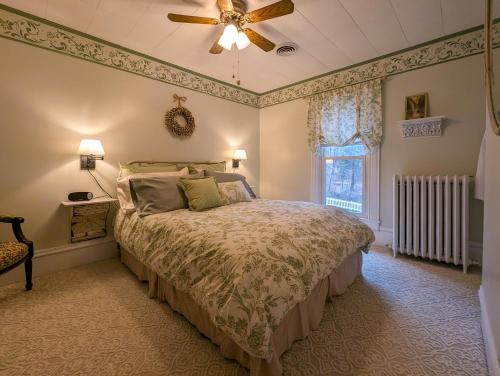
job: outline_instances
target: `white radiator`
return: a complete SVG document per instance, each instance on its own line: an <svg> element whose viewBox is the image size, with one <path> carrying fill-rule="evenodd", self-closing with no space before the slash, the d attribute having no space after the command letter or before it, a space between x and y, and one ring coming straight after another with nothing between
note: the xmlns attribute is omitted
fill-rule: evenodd
<svg viewBox="0 0 500 376"><path fill-rule="evenodd" d="M393 247L394 257L400 253L463 266L464 273L466 273L469 260L469 176L403 176L395 175L393 179Z"/></svg>

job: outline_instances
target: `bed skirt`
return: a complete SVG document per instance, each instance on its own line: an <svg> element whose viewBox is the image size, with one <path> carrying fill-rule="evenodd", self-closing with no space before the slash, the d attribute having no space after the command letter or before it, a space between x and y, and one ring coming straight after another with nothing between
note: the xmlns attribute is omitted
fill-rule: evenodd
<svg viewBox="0 0 500 376"><path fill-rule="evenodd" d="M234 359L250 370L250 376L275 376L283 374L280 357L296 340L306 338L311 331L318 328L322 317L327 298L331 299L336 295L343 294L347 289L361 273L362 265L362 252L358 251L350 256L326 278L320 281L305 300L289 311L273 335L273 357L270 361L252 356L238 346L232 339L213 324L207 312L186 293L179 291L164 279L158 277L156 273L143 264L131 253L121 247L121 260L140 280L149 282L149 297L158 299L167 302L173 310L181 314L189 321L203 334L220 347L221 353L225 358Z"/></svg>

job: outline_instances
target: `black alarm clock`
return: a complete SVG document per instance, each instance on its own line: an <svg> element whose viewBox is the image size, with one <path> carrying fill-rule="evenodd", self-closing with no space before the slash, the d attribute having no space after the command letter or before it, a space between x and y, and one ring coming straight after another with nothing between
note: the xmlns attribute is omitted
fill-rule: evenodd
<svg viewBox="0 0 500 376"><path fill-rule="evenodd" d="M94 197L93 196L92 192L73 192L68 195L68 200L71 201L87 201L92 199Z"/></svg>

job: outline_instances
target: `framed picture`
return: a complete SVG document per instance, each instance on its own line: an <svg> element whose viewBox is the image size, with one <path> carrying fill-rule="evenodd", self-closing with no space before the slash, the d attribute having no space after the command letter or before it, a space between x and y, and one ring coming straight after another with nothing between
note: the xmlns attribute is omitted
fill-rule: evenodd
<svg viewBox="0 0 500 376"><path fill-rule="evenodd" d="M405 119L407 120L414 119L423 118L427 117L428 107L428 93L423 93L421 94L412 95L406 97L405 102Z"/></svg>

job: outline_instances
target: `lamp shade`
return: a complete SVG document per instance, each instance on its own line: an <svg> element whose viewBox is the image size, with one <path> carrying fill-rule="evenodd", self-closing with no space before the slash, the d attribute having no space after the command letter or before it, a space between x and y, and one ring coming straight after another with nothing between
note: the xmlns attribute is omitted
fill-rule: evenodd
<svg viewBox="0 0 500 376"><path fill-rule="evenodd" d="M247 155L245 150L241 149L237 150L235 150L233 155L233 159L238 160L247 160Z"/></svg>
<svg viewBox="0 0 500 376"><path fill-rule="evenodd" d="M223 34L220 38L218 42L219 45L227 50L231 50L233 44L237 42L238 36L238 31L235 25L231 24L230 24L225 27Z"/></svg>
<svg viewBox="0 0 500 376"><path fill-rule="evenodd" d="M238 32L238 36L236 42L237 48L240 50L242 50L249 46L251 42L250 41L246 34L242 31L241 30Z"/></svg>
<svg viewBox="0 0 500 376"><path fill-rule="evenodd" d="M105 154L104 151L102 144L100 140L92 139L82 139L78 151L79 156L80 155L89 155L102 156Z"/></svg>

